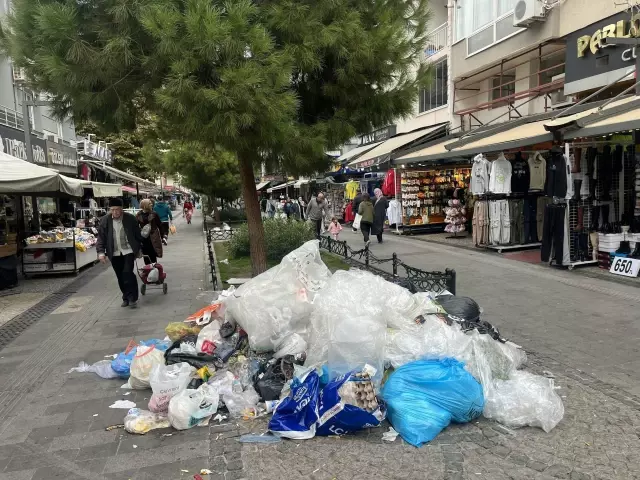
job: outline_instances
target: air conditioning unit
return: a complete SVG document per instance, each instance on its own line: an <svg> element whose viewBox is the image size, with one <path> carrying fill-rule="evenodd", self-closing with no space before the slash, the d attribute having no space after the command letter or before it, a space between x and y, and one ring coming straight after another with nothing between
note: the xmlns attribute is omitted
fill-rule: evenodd
<svg viewBox="0 0 640 480"><path fill-rule="evenodd" d="M18 68L14 66L12 69L13 71L13 79L14 83L18 84L22 84L26 82L27 81L25 69L23 68Z"/></svg>
<svg viewBox="0 0 640 480"><path fill-rule="evenodd" d="M545 15L544 0L517 0L514 10L514 19L513 23L514 27L528 27L535 22L544 21Z"/></svg>

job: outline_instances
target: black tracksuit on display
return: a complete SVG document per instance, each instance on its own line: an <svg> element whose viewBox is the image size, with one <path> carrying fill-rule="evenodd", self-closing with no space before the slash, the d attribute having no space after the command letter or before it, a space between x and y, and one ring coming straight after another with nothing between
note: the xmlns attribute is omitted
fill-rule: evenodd
<svg viewBox="0 0 640 480"><path fill-rule="evenodd" d="M546 206L544 219L542 245L541 250L541 260L544 262L549 262L552 250L557 264L562 264L564 251L564 245L566 204L551 204Z"/></svg>

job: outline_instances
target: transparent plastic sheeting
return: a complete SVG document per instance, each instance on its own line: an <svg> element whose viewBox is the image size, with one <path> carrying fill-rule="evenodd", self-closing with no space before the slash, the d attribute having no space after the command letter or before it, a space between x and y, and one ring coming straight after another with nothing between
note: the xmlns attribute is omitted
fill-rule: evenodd
<svg viewBox="0 0 640 480"><path fill-rule="evenodd" d="M318 241L311 241L285 256L281 263L249 281L236 290L233 295L225 301L228 311L235 321L247 332L251 348L257 352L276 351L290 334L296 333L305 338L315 296L325 287L332 274L321 260Z"/></svg>
<svg viewBox="0 0 640 480"><path fill-rule="evenodd" d="M486 406L484 415L511 427L538 426L548 431L562 419L564 412L561 399L554 390L553 380L518 371L526 359L525 353L513 344L500 342L475 330L464 334L459 324L448 325L438 314L447 313L430 292L411 293L406 289L363 270L339 271L332 275L322 262L317 241L311 241L286 256L280 264L246 283L224 300L226 311L248 334L251 348L259 352L271 351L294 354L306 347L307 360L304 367L327 365L332 377L361 368L366 364L374 366L378 372L374 380L376 387L380 386L384 366L400 367L415 360L453 358L465 364L465 369L482 385Z"/></svg>

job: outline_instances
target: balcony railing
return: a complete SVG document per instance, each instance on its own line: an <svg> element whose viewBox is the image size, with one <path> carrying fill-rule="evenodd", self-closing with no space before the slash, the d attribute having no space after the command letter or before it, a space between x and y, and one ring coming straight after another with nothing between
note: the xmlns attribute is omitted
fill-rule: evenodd
<svg viewBox="0 0 640 480"><path fill-rule="evenodd" d="M23 120L22 115L14 110L7 108L3 106L0 106L0 124L3 125L20 130L23 130Z"/></svg>
<svg viewBox="0 0 640 480"><path fill-rule="evenodd" d="M428 34L428 41L425 48L424 53L424 59L427 59L441 51L447 46L447 31L448 23L444 23L444 24L438 27Z"/></svg>

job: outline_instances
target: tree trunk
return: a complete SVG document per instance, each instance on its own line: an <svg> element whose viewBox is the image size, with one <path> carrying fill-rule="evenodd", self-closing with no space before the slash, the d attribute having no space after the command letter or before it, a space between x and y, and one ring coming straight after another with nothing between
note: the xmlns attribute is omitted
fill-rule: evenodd
<svg viewBox="0 0 640 480"><path fill-rule="evenodd" d="M214 197L212 197L212 203L213 215L215 222L220 223L221 221L221 212L218 208L218 200Z"/></svg>
<svg viewBox="0 0 640 480"><path fill-rule="evenodd" d="M256 188L252 162L250 158L246 157L239 157L240 175L247 219L252 267L252 274L255 276L267 270L265 238L264 230Z"/></svg>

